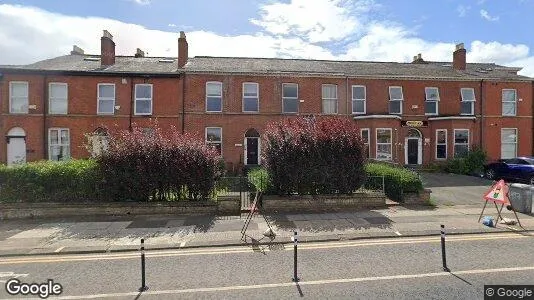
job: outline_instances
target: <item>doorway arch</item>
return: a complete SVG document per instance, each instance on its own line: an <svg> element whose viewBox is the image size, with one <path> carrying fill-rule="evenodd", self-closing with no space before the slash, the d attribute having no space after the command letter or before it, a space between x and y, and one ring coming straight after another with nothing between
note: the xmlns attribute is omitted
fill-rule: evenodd
<svg viewBox="0 0 534 300"><path fill-rule="evenodd" d="M26 133L22 128L18 127L14 127L8 131L6 136L7 146L7 165L12 165L21 164L26 162Z"/></svg>
<svg viewBox="0 0 534 300"><path fill-rule="evenodd" d="M260 135L258 131L254 128L250 128L245 132L244 139L244 161L245 165L259 165L261 162L260 151L261 153L260 140Z"/></svg>
<svg viewBox="0 0 534 300"><path fill-rule="evenodd" d="M423 137L421 131L415 128L409 128L405 138L405 164L410 165L422 165L422 141Z"/></svg>

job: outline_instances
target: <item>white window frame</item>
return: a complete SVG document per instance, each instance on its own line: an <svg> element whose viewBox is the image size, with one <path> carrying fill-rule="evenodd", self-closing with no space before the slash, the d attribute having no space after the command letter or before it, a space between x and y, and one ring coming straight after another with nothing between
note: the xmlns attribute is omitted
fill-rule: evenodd
<svg viewBox="0 0 534 300"><path fill-rule="evenodd" d="M362 85L352 85L351 88L352 98L351 96L352 102L352 114L366 114L366 86ZM355 98L354 88L356 87L362 87L364 92L364 97L363 99L359 99ZM354 105L356 101L360 101L363 102L363 112L356 112L355 109L355 105Z"/></svg>
<svg viewBox="0 0 534 300"><path fill-rule="evenodd" d="M216 144L220 144L220 155L222 158L223 154L223 132L222 127L215 127L211 126L209 127L205 127L205 144L209 146L209 145ZM221 140L219 141L208 141L208 135L207 137L208 129L219 129L220 131L220 136Z"/></svg>
<svg viewBox="0 0 534 300"><path fill-rule="evenodd" d="M514 130L515 132L515 143L512 143L508 142L505 144L514 144L515 146L515 152L514 150L515 156L514 154L513 158L517 157L518 143L518 128L501 128L501 159L505 159L502 156L502 145L504 144L502 140L503 134L503 130Z"/></svg>
<svg viewBox="0 0 534 300"><path fill-rule="evenodd" d="M68 154L68 158L63 160L70 160L71 158L71 149L70 144L71 146L71 141L70 128L65 128L53 127L48 129L48 159L52 161L52 154L51 147L54 146L58 146L62 147L67 146L69 149ZM61 141L61 131L64 131L62 130L66 130L68 135L68 139L69 143L67 144L62 144ZM58 144L56 144L52 145L52 141L51 136L52 131L58 131Z"/></svg>
<svg viewBox="0 0 534 300"><path fill-rule="evenodd" d="M388 161L392 161L393 159L393 141L392 128L376 128L375 133L375 147L376 145L375 154L375 159L377 160ZM378 158L378 153L379 145L390 145L390 155L391 159L387 160L389 159ZM378 140L378 131L380 130L386 130L390 132L390 142L388 143L379 143Z"/></svg>
<svg viewBox="0 0 534 300"><path fill-rule="evenodd" d="M403 111L403 103L404 99L403 94L403 90L402 86L389 86L389 97L388 108L389 114L402 115ZM400 102L400 110L397 114L397 112L394 113L389 110L391 110L390 103L396 101ZM391 92L392 89L396 89L394 88L399 88L401 92L401 98L399 99L392 99Z"/></svg>
<svg viewBox="0 0 534 300"><path fill-rule="evenodd" d="M67 83L59 82L50 82L48 86L49 90L48 91L48 112L49 114L58 115L63 115L68 114L68 85ZM63 100L63 98L59 98L53 99L51 93L52 95L51 90L53 85L58 86L65 86L66 94L66 98L64 99L67 105L67 110L64 112L53 112L51 111L52 105L52 101L55 100Z"/></svg>
<svg viewBox="0 0 534 300"><path fill-rule="evenodd" d="M436 129L435 134L435 159L438 160L446 160L448 156L448 134L447 129ZM444 158L440 158L436 155L438 155L438 146L441 146L439 145L444 145L445 147L445 156ZM439 143L438 134L440 132L444 132L445 134L445 142L443 143Z"/></svg>
<svg viewBox="0 0 534 300"><path fill-rule="evenodd" d="M502 110L502 116L517 116L517 90L515 89L502 89L502 95L501 93L502 99L502 106L501 104ZM514 114L505 114L504 109L504 104L507 103L513 103L514 105ZM515 96L515 99L512 101L505 101L504 94L505 91L513 91Z"/></svg>
<svg viewBox="0 0 534 300"><path fill-rule="evenodd" d="M115 111L116 91L116 85L113 83L98 83L97 86L97 114L100 115L113 115ZM100 86L113 86L113 92L114 96L112 97L104 97L100 96ZM113 103L112 108L113 106L113 111L111 112L101 112L100 109L100 101L112 101Z"/></svg>
<svg viewBox="0 0 534 300"><path fill-rule="evenodd" d="M205 85L205 111L208 112L212 113L222 112L223 106L223 83L218 81L207 81ZM208 110L208 88L206 87L211 84L215 84L219 86L220 94L220 96L211 96L209 97L216 98L216 97L220 98L220 110Z"/></svg>
<svg viewBox="0 0 534 300"><path fill-rule="evenodd" d="M456 157L456 145L465 145L464 143L460 144L456 143L456 132L459 131L467 131L467 151L470 151L470 131L469 129L459 128L453 130L453 157Z"/></svg>
<svg viewBox="0 0 534 300"><path fill-rule="evenodd" d="M474 104L476 101L476 94L474 88L461 88L460 91L461 104L465 102L470 102L471 106L471 113L462 113L461 106L460 109L460 115L474 115L475 113L475 109ZM464 90L471 90L473 93L473 100L465 100L462 91Z"/></svg>
<svg viewBox="0 0 534 300"><path fill-rule="evenodd" d="M338 88L336 84L322 84L321 87L322 108L322 113L325 114L334 115L339 113L339 109L338 92ZM323 88L325 87L334 87L335 89L335 98L323 98ZM335 112L331 113L332 112L325 112L325 105L324 107L325 100L328 101L335 101Z"/></svg>
<svg viewBox="0 0 534 300"><path fill-rule="evenodd" d="M29 82L27 81L10 81L9 84L9 108L10 114L28 114L29 112ZM13 104L13 99L12 88L13 84L22 84L26 85L26 97L25 95L26 101L26 110L24 111L20 111L16 112L12 109L13 107L12 102ZM22 97L16 97L19 98L24 98Z"/></svg>
<svg viewBox="0 0 534 300"><path fill-rule="evenodd" d="M282 83L282 113L285 114L298 114L299 112L299 85L296 83ZM284 97L284 86L286 86L287 85L295 85L297 88L297 93L296 97ZM297 111L295 112L286 112L284 109L285 106L284 103L286 99L291 100L296 100L297 104Z"/></svg>
<svg viewBox="0 0 534 300"><path fill-rule="evenodd" d="M134 91L134 99L135 97L134 106L134 115L152 115L153 109L153 97L154 99L153 90L153 84L148 84L145 83L141 84L135 84ZM151 91L151 98L138 98L137 95L137 86L149 86ZM137 102L140 101L148 101L146 100L150 100L150 112L146 113L138 113L137 110Z"/></svg>
<svg viewBox="0 0 534 300"><path fill-rule="evenodd" d="M425 115L439 115L439 103L440 99L439 88L437 87L425 87ZM431 102L435 103L435 108L436 106L435 112L431 113L427 113L426 110L426 104ZM429 99L427 91L431 89L435 89L437 93L437 99Z"/></svg>
<svg viewBox="0 0 534 300"><path fill-rule="evenodd" d="M242 112L251 113L259 113L259 84L255 82L243 82L242 87ZM245 100L247 99L256 99L257 103L257 110L245 110ZM245 85L255 85L256 87L256 95L255 97L251 96L245 96ZM222 88L221 90L221 100L222 98ZM222 99L221 101L221 109L222 107Z"/></svg>
<svg viewBox="0 0 534 300"><path fill-rule="evenodd" d="M371 151L370 145L371 143L370 128L361 128L360 131L360 137L362 137L362 142L363 140L363 132L366 131L367 133L367 139L368 137L367 146L367 154L368 158L371 158L371 154L370 149ZM365 146L365 141L364 144Z"/></svg>

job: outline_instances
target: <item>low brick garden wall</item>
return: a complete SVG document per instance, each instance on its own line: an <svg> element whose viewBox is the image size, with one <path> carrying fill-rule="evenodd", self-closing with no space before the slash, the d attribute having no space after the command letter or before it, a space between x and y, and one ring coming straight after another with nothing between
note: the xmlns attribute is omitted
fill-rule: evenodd
<svg viewBox="0 0 534 300"><path fill-rule="evenodd" d="M97 215L141 215L164 214L191 215L217 214L224 215L239 215L241 204L239 198L220 198L216 201L201 201L159 202L147 202L141 203L137 202L91 203L6 203L0 204L0 220L22 218L45 217L78 216Z"/></svg>
<svg viewBox="0 0 534 300"><path fill-rule="evenodd" d="M386 204L384 195L380 193L357 193L350 195L325 195L303 196L296 195L292 196L282 196L264 195L262 198L262 207L263 211L272 213L275 212L309 212L332 211L344 211L354 209L383 208Z"/></svg>

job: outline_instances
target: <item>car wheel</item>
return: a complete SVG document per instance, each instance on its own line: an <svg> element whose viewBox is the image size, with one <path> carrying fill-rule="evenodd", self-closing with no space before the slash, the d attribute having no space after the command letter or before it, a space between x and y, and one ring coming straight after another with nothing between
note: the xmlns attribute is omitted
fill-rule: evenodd
<svg viewBox="0 0 534 300"><path fill-rule="evenodd" d="M487 169L485 173L485 177L488 179L492 180L496 179L496 174L495 170L490 168L491 169Z"/></svg>

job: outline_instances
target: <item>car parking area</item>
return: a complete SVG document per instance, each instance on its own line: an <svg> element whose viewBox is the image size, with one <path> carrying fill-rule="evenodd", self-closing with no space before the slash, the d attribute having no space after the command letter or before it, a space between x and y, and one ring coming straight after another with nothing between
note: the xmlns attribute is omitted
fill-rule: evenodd
<svg viewBox="0 0 534 300"><path fill-rule="evenodd" d="M466 205L470 205L483 204L483 196L490 188L493 181L483 178L478 177L443 173L421 173L421 175L424 187L432 190L431 198L434 204L441 206Z"/></svg>

